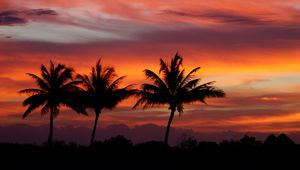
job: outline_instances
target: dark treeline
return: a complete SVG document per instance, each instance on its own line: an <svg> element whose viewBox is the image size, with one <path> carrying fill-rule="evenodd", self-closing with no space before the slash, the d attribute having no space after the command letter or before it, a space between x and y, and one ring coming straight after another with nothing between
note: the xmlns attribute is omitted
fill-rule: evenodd
<svg viewBox="0 0 300 170"><path fill-rule="evenodd" d="M159 141L151 141L134 145L130 140L122 136L117 136L101 142L97 141L90 147L79 145L72 143L67 144L62 141L55 141L51 149L46 145L40 145L0 144L1 156L1 169L132 169L180 169L184 170L195 169L229 169L254 170L266 169L270 170L275 169L297 169L299 166L300 145L295 144L284 133L278 136L270 135L264 142L258 141L253 137L246 136L238 141L224 141L220 143L210 142L200 142L191 137L186 137L178 145L171 147Z"/></svg>

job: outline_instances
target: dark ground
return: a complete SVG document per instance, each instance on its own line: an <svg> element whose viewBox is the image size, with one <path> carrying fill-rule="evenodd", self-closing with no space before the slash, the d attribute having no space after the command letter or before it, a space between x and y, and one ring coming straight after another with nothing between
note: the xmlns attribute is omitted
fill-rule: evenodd
<svg viewBox="0 0 300 170"><path fill-rule="evenodd" d="M134 145L127 139L121 136L118 136L105 141L95 143L92 147L80 146L74 143L66 144L62 142L56 142L52 148L44 146L13 144L0 143L0 151L1 155L0 164L0 170L13 169L37 169L41 170L56 169L74 170L81 169L85 170L94 169L112 169L145 170L170 169L174 170L178 169L183 170L218 170L222 169L255 170L271 170L275 169L290 170L300 170L300 145L295 144L285 135L276 136L269 136L265 142L260 142L251 137L246 136L239 141L225 141L218 144L213 142L199 142L191 138L186 138L177 146L172 147L166 146L161 142L153 141L145 143Z"/></svg>

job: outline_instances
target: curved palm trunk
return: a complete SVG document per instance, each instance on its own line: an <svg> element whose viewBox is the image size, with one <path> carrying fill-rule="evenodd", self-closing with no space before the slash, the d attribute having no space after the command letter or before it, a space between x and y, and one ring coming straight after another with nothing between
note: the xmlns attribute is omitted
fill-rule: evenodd
<svg viewBox="0 0 300 170"><path fill-rule="evenodd" d="M169 144L168 143L169 133L171 124L174 116L175 110L176 109L171 109L171 115L170 115L167 127L164 141L165 145Z"/></svg>
<svg viewBox="0 0 300 170"><path fill-rule="evenodd" d="M53 141L53 108L51 108L50 115L50 123L49 130L48 143L49 147L52 147Z"/></svg>
<svg viewBox="0 0 300 170"><path fill-rule="evenodd" d="M96 115L94 124L93 128L92 135L90 143L91 146L94 142L95 134L96 133L97 123L99 118L100 112L96 112Z"/></svg>

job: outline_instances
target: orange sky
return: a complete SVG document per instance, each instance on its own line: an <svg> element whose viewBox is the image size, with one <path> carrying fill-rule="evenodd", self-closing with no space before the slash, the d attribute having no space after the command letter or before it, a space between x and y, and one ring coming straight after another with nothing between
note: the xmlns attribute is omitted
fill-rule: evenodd
<svg viewBox="0 0 300 170"><path fill-rule="evenodd" d="M24 75L28 72L38 73L40 64L48 64L50 59L57 63L60 62L73 67L80 73L87 73L92 65L102 56L103 64L114 65L119 75L127 75L126 83L141 84L144 80L143 69L148 68L158 72L159 58L170 59L178 51L184 58L184 67L189 70L197 66L202 67L198 75L203 78L203 82L217 80L217 86L225 90L227 99L208 100L209 106L195 104L186 106L185 113L180 117L175 117L174 126L189 128L199 131L255 131L259 132L272 131L277 132L300 131L300 44L300 25L299 21L300 11L300 3L296 0L270 0L266 1L254 0L249 1L231 0L191 1L185 2L174 0L159 1L141 0L118 0L114 1L104 0L85 1L81 0L68 1L64 0L1 0L0 8L0 125L6 125L23 123L36 125L48 123L48 119L40 116L38 111L26 120L21 120L21 115L25 108L21 107L21 101L27 96L21 96L17 93L20 89L34 86L34 82ZM139 109L133 111L129 108L134 104L135 98L123 102L116 110L104 112L101 125L105 125L123 123L131 126L149 123L165 125L168 117L168 111L166 107L144 111ZM56 120L56 124L62 126L67 125L88 126L92 125L93 113L88 117L79 116L68 110L64 110Z"/></svg>

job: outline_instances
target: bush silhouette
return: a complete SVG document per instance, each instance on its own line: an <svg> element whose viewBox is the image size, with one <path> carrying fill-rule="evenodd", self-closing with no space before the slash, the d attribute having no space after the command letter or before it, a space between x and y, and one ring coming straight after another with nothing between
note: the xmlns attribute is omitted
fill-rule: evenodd
<svg viewBox="0 0 300 170"><path fill-rule="evenodd" d="M275 147L278 146L283 147L287 147L295 145L295 143L285 134L281 134L277 136L279 137L277 137L273 134L272 134L268 136L264 143L264 145L271 147Z"/></svg>

